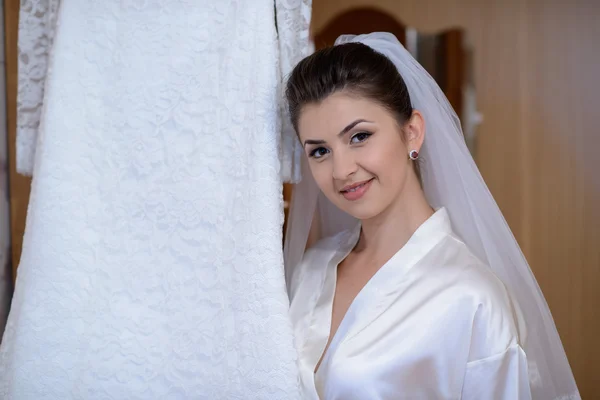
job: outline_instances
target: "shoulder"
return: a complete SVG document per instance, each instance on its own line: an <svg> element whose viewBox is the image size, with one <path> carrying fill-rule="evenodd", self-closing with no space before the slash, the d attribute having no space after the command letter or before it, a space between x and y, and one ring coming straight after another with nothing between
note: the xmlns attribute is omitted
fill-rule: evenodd
<svg viewBox="0 0 600 400"><path fill-rule="evenodd" d="M503 283L494 273L491 268L483 262L469 249L467 245L454 235L450 233L436 247L425 256L423 262L430 267L426 274L443 277L446 282L451 280L453 288L460 289L461 293L483 303L505 303L507 292Z"/></svg>
<svg viewBox="0 0 600 400"><path fill-rule="evenodd" d="M445 245L447 254L447 262L443 269L449 274L455 277L454 284L457 296L462 300L461 304L470 304L472 315L471 346L470 359L481 359L504 351L509 347L519 343L519 326L518 322L520 313L516 303L500 278L493 272L491 268L476 257L464 243L454 236L449 236Z"/></svg>

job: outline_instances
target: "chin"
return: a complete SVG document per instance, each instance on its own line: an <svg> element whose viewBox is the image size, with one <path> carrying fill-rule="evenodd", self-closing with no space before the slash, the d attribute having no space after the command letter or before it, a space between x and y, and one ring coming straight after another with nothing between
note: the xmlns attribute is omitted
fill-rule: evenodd
<svg viewBox="0 0 600 400"><path fill-rule="evenodd" d="M381 207L377 207L377 206L373 204L366 204L359 204L353 205L349 207L346 203L344 207L340 207L343 211L355 218L359 220L368 220L373 218L379 215L382 211Z"/></svg>

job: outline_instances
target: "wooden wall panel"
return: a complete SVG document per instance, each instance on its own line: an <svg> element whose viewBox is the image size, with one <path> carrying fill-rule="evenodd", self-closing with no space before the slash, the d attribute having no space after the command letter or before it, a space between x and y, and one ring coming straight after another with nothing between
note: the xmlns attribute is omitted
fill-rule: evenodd
<svg viewBox="0 0 600 400"><path fill-rule="evenodd" d="M584 399L600 398L600 383L596 379L596 367L600 362L600 313L596 310L600 305L600 181L600 125L595 114L600 105L600 53L598 43L600 36L600 1L578 0L570 3L559 0L493 0L313 0L313 31L317 31L338 14L351 8L363 6L377 7L393 15L404 23L424 32L434 32L454 27L464 27L474 49L475 76L479 107L484 117L477 140L477 161L481 171L530 263L550 306Z"/></svg>
<svg viewBox="0 0 600 400"><path fill-rule="evenodd" d="M600 131L595 113L599 106L600 81L597 77L600 70L600 56L597 41L600 36L600 5L593 7L591 3L582 1L576 6L554 0L549 8L530 5L523 35L528 46L525 53L524 74L526 83L526 148L529 156L524 173L529 183L530 199L524 206L529 217L530 245L528 256L555 316L584 399L600 397L600 384L597 380L596 367L600 361L600 346L596 343L600 333L600 290L600 214L597 209L600 204L600 160L595 153L600 149Z"/></svg>

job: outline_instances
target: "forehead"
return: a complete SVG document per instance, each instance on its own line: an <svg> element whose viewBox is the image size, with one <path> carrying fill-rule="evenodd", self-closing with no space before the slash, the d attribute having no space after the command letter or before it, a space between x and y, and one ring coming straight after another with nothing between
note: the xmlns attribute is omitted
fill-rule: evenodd
<svg viewBox="0 0 600 400"><path fill-rule="evenodd" d="M381 123L387 120L394 121L393 115L378 103L372 100L342 93L334 93L319 103L305 105L300 114L298 122L298 129L301 137L328 134L336 134L350 123L359 118L365 119L371 121Z"/></svg>

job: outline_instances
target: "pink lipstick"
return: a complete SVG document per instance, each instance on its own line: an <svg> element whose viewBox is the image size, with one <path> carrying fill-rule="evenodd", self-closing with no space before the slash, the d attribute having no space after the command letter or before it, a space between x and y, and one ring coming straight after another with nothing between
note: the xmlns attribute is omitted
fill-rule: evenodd
<svg viewBox="0 0 600 400"><path fill-rule="evenodd" d="M369 189L374 178L365 181L359 182L354 184L345 186L340 192L344 197L347 200L351 201L355 201L363 197L364 195Z"/></svg>

